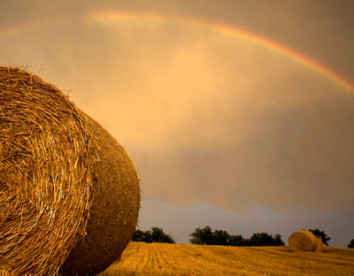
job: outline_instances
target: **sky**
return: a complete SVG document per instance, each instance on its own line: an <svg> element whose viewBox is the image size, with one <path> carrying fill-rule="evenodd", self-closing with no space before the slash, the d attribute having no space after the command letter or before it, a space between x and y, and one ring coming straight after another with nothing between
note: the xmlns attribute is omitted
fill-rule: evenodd
<svg viewBox="0 0 354 276"><path fill-rule="evenodd" d="M2 66L21 66L60 88L76 105L103 125L128 152L135 164L141 180L142 206L139 217L139 228L145 230L157 225L175 238L178 243L189 243L189 234L196 228L208 226L248 237L257 232L281 234L285 243L291 233L301 229L318 228L325 231L331 238L330 246L345 247L354 237L354 67L354 20L352 16L354 2L350 0L267 0L174 0L86 1L0 0L0 58Z"/></svg>

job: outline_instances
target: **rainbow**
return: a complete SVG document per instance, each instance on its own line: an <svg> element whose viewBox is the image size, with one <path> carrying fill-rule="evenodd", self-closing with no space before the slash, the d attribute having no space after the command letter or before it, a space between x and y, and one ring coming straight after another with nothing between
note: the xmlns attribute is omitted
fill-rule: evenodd
<svg viewBox="0 0 354 276"><path fill-rule="evenodd" d="M285 57L295 62L304 66L349 91L354 92L354 85L331 69L313 59L286 46L269 39L239 28L236 28L223 24L194 19L171 16L170 15L166 16L148 13L138 13L122 12L102 11L100 12L92 12L87 15L87 19L91 22L99 22L106 23L120 21L137 21L163 23L166 22L172 22L204 29L209 30L222 35L241 40L260 46ZM0 29L0 38L6 37L43 26L46 22L40 21L16 25L9 26L6 28Z"/></svg>
<svg viewBox="0 0 354 276"><path fill-rule="evenodd" d="M24 31L29 31L27 30L35 29L41 26L46 23L43 21L37 21L35 22L28 22L20 24L12 25L8 26L5 28L0 29L0 38L4 38L10 36L15 35Z"/></svg>
<svg viewBox="0 0 354 276"><path fill-rule="evenodd" d="M295 62L304 66L349 91L353 92L353 84L339 75L329 68L311 58L292 49L291 48L269 39L241 29L222 24L187 18L183 18L171 16L163 16L155 14L145 13L114 12L110 11L102 11L100 12L95 12L91 13L86 17L89 21L106 23L120 21L139 21L163 23L164 22L174 22L180 24L196 27L213 31L222 35L241 40L260 46L285 57Z"/></svg>

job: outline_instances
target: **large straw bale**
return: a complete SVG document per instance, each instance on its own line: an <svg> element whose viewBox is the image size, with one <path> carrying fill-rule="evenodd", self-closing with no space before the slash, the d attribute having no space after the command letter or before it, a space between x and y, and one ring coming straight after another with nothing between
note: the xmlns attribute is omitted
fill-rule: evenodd
<svg viewBox="0 0 354 276"><path fill-rule="evenodd" d="M52 275L59 272L65 275L83 275L94 274L104 269L119 257L131 238L136 226L140 200L138 179L133 163L122 147L95 121L78 109L61 91L37 77L21 69L8 67L0 67L0 267L15 274Z"/></svg>
<svg viewBox="0 0 354 276"><path fill-rule="evenodd" d="M289 246L292 250L297 251L310 252L314 252L318 246L318 242L314 234L311 232L307 230L301 230L290 235L288 241Z"/></svg>

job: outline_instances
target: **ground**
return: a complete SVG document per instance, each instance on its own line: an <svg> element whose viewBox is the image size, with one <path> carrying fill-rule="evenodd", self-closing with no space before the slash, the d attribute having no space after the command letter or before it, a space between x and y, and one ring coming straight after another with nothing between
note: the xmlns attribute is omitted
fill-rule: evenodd
<svg viewBox="0 0 354 276"><path fill-rule="evenodd" d="M287 247L282 246L276 247L247 247L213 246L170 244L154 243L150 244L138 242L132 242L124 252L121 261L114 264L98 276L123 275L354 275L354 249L338 248L329 248L328 252L293 252Z"/></svg>

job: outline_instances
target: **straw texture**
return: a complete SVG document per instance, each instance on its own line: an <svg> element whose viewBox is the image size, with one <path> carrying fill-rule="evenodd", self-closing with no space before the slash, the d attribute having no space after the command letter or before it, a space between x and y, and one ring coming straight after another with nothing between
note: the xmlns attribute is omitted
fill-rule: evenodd
<svg viewBox="0 0 354 276"><path fill-rule="evenodd" d="M318 245L318 241L313 233L307 230L301 230L290 235L288 241L290 248L295 251L312 252L313 252L317 249Z"/></svg>
<svg viewBox="0 0 354 276"><path fill-rule="evenodd" d="M62 274L89 274L96 273L105 268L120 255L134 232L138 214L140 197L137 177L133 164L123 149L101 126L78 109L61 91L37 77L21 69L8 67L0 67L0 267L15 274L54 275L60 270Z"/></svg>
<svg viewBox="0 0 354 276"><path fill-rule="evenodd" d="M119 257L132 237L137 223L137 216L139 209L140 196L137 176L133 165L123 148L96 122L90 118L89 129L97 135L93 138L94 146L100 158L94 165L93 176L94 183L93 188L94 199L90 213L90 219L87 228L87 236L73 249L65 263L61 268L60 272L66 275L77 275L96 274L106 268Z"/></svg>

